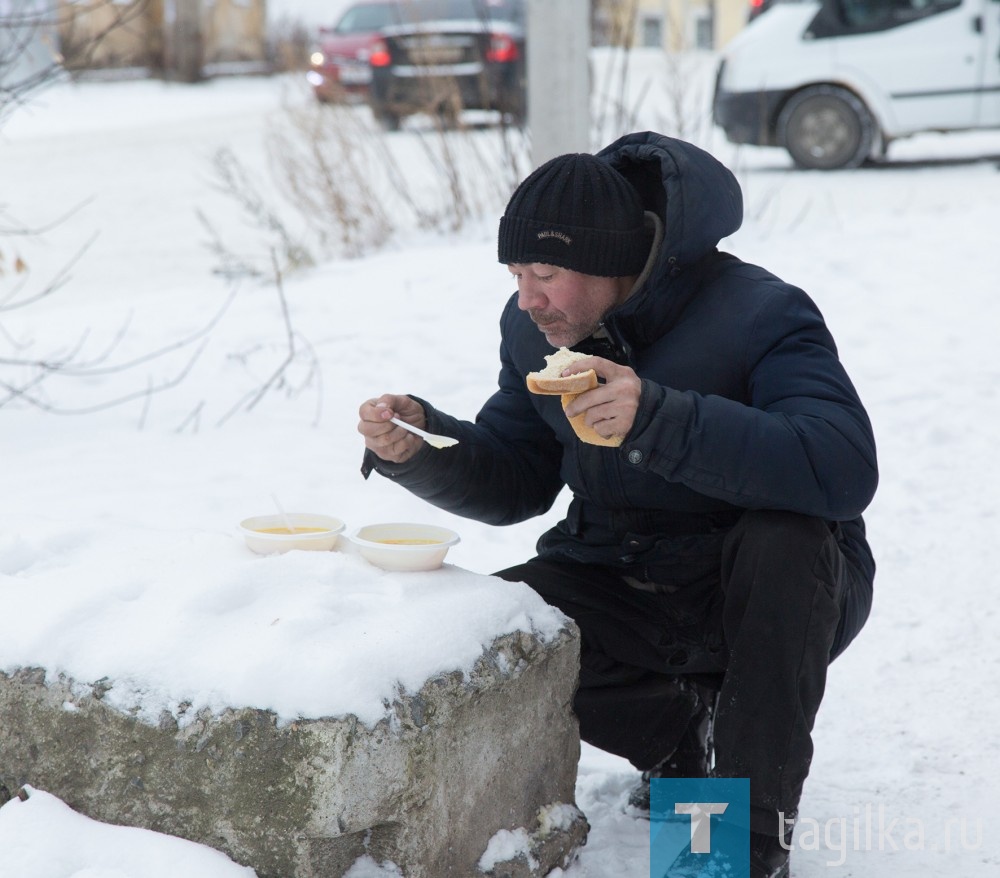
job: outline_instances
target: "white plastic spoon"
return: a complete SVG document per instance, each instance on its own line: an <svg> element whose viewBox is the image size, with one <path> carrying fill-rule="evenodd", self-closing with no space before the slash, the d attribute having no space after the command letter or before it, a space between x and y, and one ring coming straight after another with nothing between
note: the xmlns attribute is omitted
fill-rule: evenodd
<svg viewBox="0 0 1000 878"><path fill-rule="evenodd" d="M421 437L430 445L435 448L440 449L453 446L458 444L458 440L452 437L428 433L418 428L395 417L389 419L394 424Z"/></svg>
<svg viewBox="0 0 1000 878"><path fill-rule="evenodd" d="M275 505L282 519L289 534L296 534L296 529L291 522L290 518L274 493L271 493L271 498Z"/></svg>

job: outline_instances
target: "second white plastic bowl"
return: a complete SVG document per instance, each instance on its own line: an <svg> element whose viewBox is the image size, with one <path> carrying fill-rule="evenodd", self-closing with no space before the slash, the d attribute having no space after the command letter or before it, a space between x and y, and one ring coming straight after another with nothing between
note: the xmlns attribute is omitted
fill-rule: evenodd
<svg viewBox="0 0 1000 878"><path fill-rule="evenodd" d="M455 532L443 527L412 523L382 523L363 526L349 536L351 541L358 546L361 556L374 565L388 571L421 571L437 569L441 566L450 547L458 543L461 537Z"/></svg>

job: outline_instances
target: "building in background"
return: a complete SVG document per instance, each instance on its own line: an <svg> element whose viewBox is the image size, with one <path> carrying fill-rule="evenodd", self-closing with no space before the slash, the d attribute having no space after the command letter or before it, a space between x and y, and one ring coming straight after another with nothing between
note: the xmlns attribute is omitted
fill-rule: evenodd
<svg viewBox="0 0 1000 878"><path fill-rule="evenodd" d="M727 44L746 24L748 17L748 0L624 0L593 0L593 28L595 44L618 45L636 48L662 48L668 51L703 50L716 50Z"/></svg>
<svg viewBox="0 0 1000 878"><path fill-rule="evenodd" d="M150 74L183 81L196 81L216 72L262 68L267 62L267 28L265 0L56 0L59 46L65 68L72 70L109 70L140 69Z"/></svg>

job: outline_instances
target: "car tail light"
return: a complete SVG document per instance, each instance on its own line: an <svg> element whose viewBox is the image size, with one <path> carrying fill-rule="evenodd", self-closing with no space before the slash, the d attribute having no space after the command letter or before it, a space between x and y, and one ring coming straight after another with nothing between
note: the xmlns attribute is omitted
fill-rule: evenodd
<svg viewBox="0 0 1000 878"><path fill-rule="evenodd" d="M390 65L392 61L388 46L384 40L377 40L371 47L368 60L371 67L385 67Z"/></svg>
<svg viewBox="0 0 1000 878"><path fill-rule="evenodd" d="M487 60L491 62L498 62L503 63L516 61L519 57L519 53L517 45L513 39L508 35L504 34L491 34L489 48L486 55Z"/></svg>

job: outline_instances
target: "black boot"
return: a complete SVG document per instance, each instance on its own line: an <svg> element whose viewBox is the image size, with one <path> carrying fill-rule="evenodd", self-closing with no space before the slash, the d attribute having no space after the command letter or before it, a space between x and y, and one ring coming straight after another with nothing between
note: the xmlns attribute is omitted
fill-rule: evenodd
<svg viewBox="0 0 1000 878"><path fill-rule="evenodd" d="M673 753L651 769L642 772L640 781L629 794L628 804L644 817L650 813L650 780L657 778L705 778L709 776L712 760L712 729L715 700L717 693L713 690L697 684L689 683L690 688L698 695L698 708Z"/></svg>
<svg viewBox="0 0 1000 878"><path fill-rule="evenodd" d="M750 878L789 878L789 858L791 842L791 831L789 831L783 845L782 840L775 836L770 836L754 832L750 832Z"/></svg>
<svg viewBox="0 0 1000 878"><path fill-rule="evenodd" d="M728 844L719 842L719 837L737 830L721 821L713 830L713 853L693 853L689 848L681 852L665 873L665 878L701 878L709 874L719 874L746 875L739 865L731 860L728 854L735 846L735 838ZM749 878L789 878L789 853L791 833L786 836L784 847L779 837L749 832Z"/></svg>

